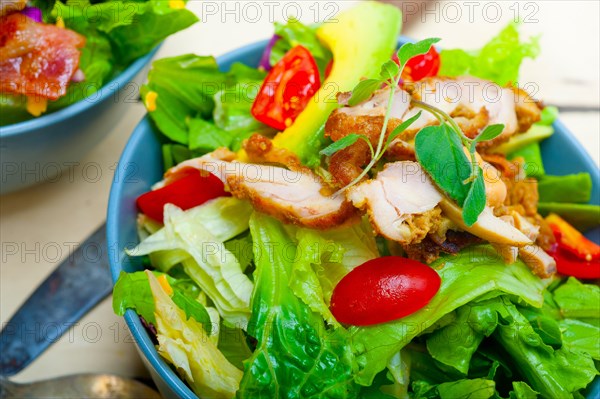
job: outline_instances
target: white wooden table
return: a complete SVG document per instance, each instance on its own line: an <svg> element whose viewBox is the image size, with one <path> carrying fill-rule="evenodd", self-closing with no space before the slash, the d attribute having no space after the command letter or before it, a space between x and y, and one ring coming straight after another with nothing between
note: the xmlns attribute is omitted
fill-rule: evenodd
<svg viewBox="0 0 600 399"><path fill-rule="evenodd" d="M567 109L560 117L599 163L600 112L599 51L599 1L530 1L472 2L470 7L461 2L429 3L427 12L417 16L417 20L404 34L418 39L433 36L443 37L442 47L476 48L497 33L517 12L524 21L523 31L529 34L542 34L542 54L535 62L527 61L523 68L522 82L535 82L539 87L538 98ZM0 198L2 261L0 272L0 322L5 323L16 309L67 254L73 243L80 242L104 221L114 166L132 130L145 113L141 104L134 104L125 118L112 126L107 123L107 137L73 171L54 183L48 183ZM190 52L219 55L240 46L269 37L272 33L272 19L282 21L287 13L292 15L300 10L303 22L314 22L317 11L321 19L332 11L349 7L356 3L352 1L319 1L252 3L260 7L248 6L249 2L217 2L192 0L189 7L201 16L203 22L170 38L161 49L159 56L169 56ZM130 376L146 376L122 319L112 314L111 301L107 299L91 312L76 326L30 366L16 377L16 381L26 381L80 372L107 372ZM91 165L102 172L99 178L87 175L84 165ZM7 244L20 246L20 253L13 255L3 253ZM408 14L413 8L404 8Z"/></svg>

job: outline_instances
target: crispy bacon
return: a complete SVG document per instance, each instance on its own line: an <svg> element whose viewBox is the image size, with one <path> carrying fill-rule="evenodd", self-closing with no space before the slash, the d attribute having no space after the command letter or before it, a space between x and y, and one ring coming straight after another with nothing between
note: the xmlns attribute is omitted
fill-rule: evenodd
<svg viewBox="0 0 600 399"><path fill-rule="evenodd" d="M36 22L25 16L17 13L0 18L0 92L42 97L53 101L66 94L68 84L78 68L80 55L79 49L85 46L85 38L77 33L70 30L51 25Z"/></svg>

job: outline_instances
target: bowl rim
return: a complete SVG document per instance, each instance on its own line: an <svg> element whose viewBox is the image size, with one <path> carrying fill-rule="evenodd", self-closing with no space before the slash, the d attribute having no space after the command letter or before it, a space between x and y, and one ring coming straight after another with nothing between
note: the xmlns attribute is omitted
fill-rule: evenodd
<svg viewBox="0 0 600 399"><path fill-rule="evenodd" d="M88 110L97 104L105 101L124 87L149 63L159 50L162 44L159 44L149 52L143 56L137 59L115 77L100 87L97 91L82 99L66 107L33 119L0 127L0 138L6 138L19 135L23 135L34 132L40 129L55 125L65 120L73 117Z"/></svg>
<svg viewBox="0 0 600 399"><path fill-rule="evenodd" d="M172 391L180 398L195 399L199 398L184 381L159 354L155 346L134 310L128 309L125 313L124 318L130 330L136 346L143 356L143 361L150 364L152 374L156 373L168 387ZM118 212L120 206L119 201L122 197L124 185L116 179L111 184L109 203L107 210L107 243L117 242L119 221ZM555 128L565 134L569 140L573 142L576 151L590 172L592 179L600 180L600 170L584 147L562 122L558 118L554 123ZM143 137L143 132L152 126L149 116L147 112L136 126L127 143L119 160L119 164L125 164L124 160L130 159ZM269 40L261 40L232 50L218 57L217 61L218 65L234 62L244 54L264 49ZM114 286L123 269L120 263L118 251L109 251L109 264ZM600 379L596 379L587 387L593 393L600 391ZM398 44L413 40L404 36L398 36Z"/></svg>

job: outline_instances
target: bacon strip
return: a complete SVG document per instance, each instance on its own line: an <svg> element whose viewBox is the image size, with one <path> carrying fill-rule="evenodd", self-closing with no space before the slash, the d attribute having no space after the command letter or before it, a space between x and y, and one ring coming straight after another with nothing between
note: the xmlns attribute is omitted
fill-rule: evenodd
<svg viewBox="0 0 600 399"><path fill-rule="evenodd" d="M25 16L17 13L0 18L0 92L43 97L51 100L55 100L66 94L67 86L78 68L80 55L79 49L84 47L86 38L73 31L55 26L36 22Z"/></svg>

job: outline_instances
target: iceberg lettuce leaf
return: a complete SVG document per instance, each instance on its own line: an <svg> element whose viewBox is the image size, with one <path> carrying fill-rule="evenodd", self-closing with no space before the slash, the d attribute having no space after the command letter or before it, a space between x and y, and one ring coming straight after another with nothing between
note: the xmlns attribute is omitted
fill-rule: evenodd
<svg viewBox="0 0 600 399"><path fill-rule="evenodd" d="M224 319L235 326L245 328L250 314L250 301L253 285L249 278L244 274L236 257L225 247L224 242L237 236L248 229L248 221L252 209L249 203L230 197L216 199L185 212L169 203L165 207L165 227L147 238L127 253L137 256L146 255L158 251L177 250L186 252L190 257L181 261L184 271L212 301Z"/></svg>
<svg viewBox="0 0 600 399"><path fill-rule="evenodd" d="M208 338L207 334L199 323L192 319L186 319L184 313L172 300L151 272L146 271L155 305L155 313L159 354L171 363L187 382L196 394L203 397L215 399L230 399L234 397L242 377L242 372L229 362L219 350L213 341Z"/></svg>

